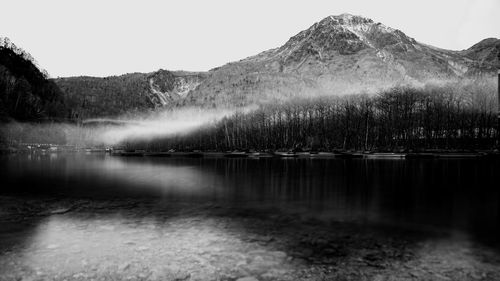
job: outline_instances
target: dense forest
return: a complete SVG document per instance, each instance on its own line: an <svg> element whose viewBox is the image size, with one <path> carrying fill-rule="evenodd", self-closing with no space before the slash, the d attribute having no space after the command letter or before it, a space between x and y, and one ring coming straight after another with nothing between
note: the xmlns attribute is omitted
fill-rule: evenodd
<svg viewBox="0 0 500 281"><path fill-rule="evenodd" d="M49 80L46 72L38 68L32 57L29 54L18 48L6 38L0 38L0 120L9 120L13 119L21 121L42 121L48 119L59 119L68 117L68 109L63 99L63 95L61 91L53 81Z"/></svg>
<svg viewBox="0 0 500 281"><path fill-rule="evenodd" d="M145 142L128 142L128 146L144 148L151 150L164 150L168 149L189 150L195 149L224 151L237 149L274 150L284 149L343 150L353 150L444 149L481 149L495 147L497 138L496 94L495 83L488 79L469 80L430 84L423 87L395 87L375 95L326 96L291 100L286 102L261 104L258 109L249 113L236 113L201 129L191 134Z"/></svg>
<svg viewBox="0 0 500 281"><path fill-rule="evenodd" d="M130 112L130 113L153 108L145 96L148 88L147 80L144 79L145 74L137 73L133 73L120 76L100 78L96 77L81 77L59 78L54 80L64 93L66 99L71 110L71 117L76 120L102 116L116 116Z"/></svg>
<svg viewBox="0 0 500 281"><path fill-rule="evenodd" d="M72 118L76 120L82 120L88 118L92 118L131 115L156 109L179 100L181 95L195 88L205 77L204 73L161 70L149 73L131 73L118 76L102 77L90 77L86 76L62 78L55 79L54 81L60 88L64 92L65 98L71 111Z"/></svg>

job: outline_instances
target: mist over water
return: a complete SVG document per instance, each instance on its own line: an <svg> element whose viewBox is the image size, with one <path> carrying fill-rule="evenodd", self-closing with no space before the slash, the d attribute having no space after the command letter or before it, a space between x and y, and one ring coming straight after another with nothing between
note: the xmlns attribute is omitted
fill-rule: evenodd
<svg viewBox="0 0 500 281"><path fill-rule="evenodd" d="M234 109L212 109L188 108L158 112L135 119L124 120L124 125L120 126L108 127L101 131L96 137L96 141L108 145L115 145L127 140L133 141L150 140L162 137L167 137L175 135L184 135L192 132L203 126L211 126L223 118L239 112L244 114L256 109L258 106L247 106L249 107Z"/></svg>
<svg viewBox="0 0 500 281"><path fill-rule="evenodd" d="M87 119L78 124L60 123L47 123L43 124L12 122L0 126L0 136L8 143L32 143L65 144L81 146L109 146L118 145L128 141L144 141L167 137L186 135L199 129L213 126L222 119L237 113L246 114L257 109L257 104L244 107L232 108L206 109L195 107L142 113L132 117L106 118L97 118Z"/></svg>

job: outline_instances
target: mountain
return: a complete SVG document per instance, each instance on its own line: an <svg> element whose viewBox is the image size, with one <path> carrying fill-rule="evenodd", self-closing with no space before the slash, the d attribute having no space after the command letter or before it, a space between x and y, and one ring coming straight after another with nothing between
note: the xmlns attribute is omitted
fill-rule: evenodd
<svg viewBox="0 0 500 281"><path fill-rule="evenodd" d="M191 91L199 85L206 77L206 73L160 70L152 73L136 73L100 78L83 76L79 77L59 78L54 80L64 93L69 105L72 109L72 116L75 118L85 118L101 116L113 116L159 108L170 104L183 98Z"/></svg>
<svg viewBox="0 0 500 281"><path fill-rule="evenodd" d="M492 38L487 38L474 45L468 49L461 52L460 53L464 56L477 62L484 68L492 70L500 69L500 39Z"/></svg>
<svg viewBox="0 0 500 281"><path fill-rule="evenodd" d="M63 94L56 84L52 81L48 79L48 74L40 68L30 54L19 48L7 38L0 38L0 119L5 120L16 119L14 120L31 121L40 120L48 118L62 118L66 117L66 106L63 99Z"/></svg>
<svg viewBox="0 0 500 281"><path fill-rule="evenodd" d="M207 79L195 90L186 97L185 103L206 104L238 104L266 99L286 98L291 95L324 94L344 94L366 92L377 92L379 89L401 84L420 85L429 80L469 77L491 73L498 64L498 39L485 40L464 51L454 51L441 49L421 43L406 35L402 31L391 28L364 17L343 14L338 16L329 16L289 39L283 46L263 52L257 55L211 70Z"/></svg>
<svg viewBox="0 0 500 281"><path fill-rule="evenodd" d="M499 67L499 39L486 39L466 50L456 51L441 49L419 42L400 31L364 17L347 14L327 17L289 39L284 45L238 61L229 63L206 72L197 73L161 71L145 74L137 73L105 78L77 77L54 80L64 91L78 113L87 117L117 115L132 111L156 108L164 106L176 106L197 105L207 107L230 106L241 106L256 102L274 102L296 96L362 93L373 93L395 85L413 85L420 86L431 80L466 78L492 74L495 69Z"/></svg>

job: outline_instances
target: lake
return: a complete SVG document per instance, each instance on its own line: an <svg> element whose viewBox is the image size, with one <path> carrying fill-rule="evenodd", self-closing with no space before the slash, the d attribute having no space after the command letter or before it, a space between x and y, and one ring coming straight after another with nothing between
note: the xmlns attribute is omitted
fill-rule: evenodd
<svg viewBox="0 0 500 281"><path fill-rule="evenodd" d="M209 202L258 208L273 207L325 220L355 221L396 225L404 224L472 232L479 235L496 234L500 226L500 189L498 183L500 176L500 160L482 159L415 160L331 159L286 159L272 158L254 159L198 158L113 157L105 154L56 154L36 155L5 155L0 160L3 194L32 195L103 199L120 197L170 200L186 202Z"/></svg>
<svg viewBox="0 0 500 281"><path fill-rule="evenodd" d="M260 257L290 256L272 268L287 271L314 264L297 249L314 249L318 246L303 246L301 238L290 238L290 226L309 238L315 232L332 235L331 224L339 231L335 244L350 244L358 231L361 235L354 245L361 245L359 251L353 245L336 254L339 260L354 255L366 255L366 249L380 249L371 242L384 240L385 234L373 237L368 229L383 228L390 233L402 230L419 231L433 234L418 241L452 241L452 237L463 237L493 252L493 257L498 258L496 250L500 229L500 192L498 184L500 161L496 159L433 159L396 160L388 159L297 159L263 158L259 159L119 157L95 153L5 155L0 157L1 190L4 205L14 202L4 210L4 217L18 219L4 219L0 247L11 254L0 256L0 264L15 261L32 266L37 264L41 272L54 265L47 257L56 253L67 261L77 256L79 260L111 260L98 250L109 247L108 252L133 259L155 248L149 241L169 241L175 237L175 244L184 245L170 260L183 270L187 258L200 259L200 248L208 252L240 253L245 263L222 257L201 272L200 265L188 269L190 276L219 276L219 271L230 272L235 268L240 270L229 279L248 275L261 276L272 273L265 263L251 267L249 243L256 243L268 251ZM435 248L402 236L390 236L388 242L376 242L392 249ZM148 263L156 261L161 253L174 252L169 248L152 254ZM21 275L38 274L36 268L27 273L20 267L19 271L2 270ZM462 242L447 252L459 252L467 247ZM136 248L129 253L109 241ZM87 270L83 264L78 270L68 267L69 274ZM453 256L450 260L463 261L464 257ZM85 245L86 249L72 249L76 245ZM113 266L125 262L111 259ZM122 205L123 202L140 202L135 205ZM178 261L180 253L191 253ZM352 264L354 275L360 265ZM349 224L359 230L344 229ZM210 243L220 243L214 251ZM405 241L405 246L390 244ZM227 269L219 269L220 264L227 265ZM331 225L317 229L318 224ZM437 233L440 239L429 239ZM302 259L304 264L292 263ZM321 252L322 262L327 255ZM122 202L115 207L111 202ZM280 219L289 216L294 220ZM137 241L129 241L132 235ZM103 266L101 261L94 267Z"/></svg>

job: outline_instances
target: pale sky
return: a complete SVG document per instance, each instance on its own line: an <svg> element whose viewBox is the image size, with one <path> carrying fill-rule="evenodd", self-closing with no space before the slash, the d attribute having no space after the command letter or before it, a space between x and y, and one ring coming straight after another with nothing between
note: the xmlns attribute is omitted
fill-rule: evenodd
<svg viewBox="0 0 500 281"><path fill-rule="evenodd" d="M418 41L442 48L458 50L465 49L485 38L492 37L500 38L500 0L361 0L329 1L317 0L297 1L249 0L245 1L231 0L183 0L167 1L143 0L139 1L109 0L87 0L83 1L65 0L0 0L0 36L8 37L18 46L29 52L52 77L85 75L96 76L117 75L132 72L150 72L161 68L171 70L205 71L231 61L235 61L284 44L290 37L328 16L348 13L367 17L391 27L399 29Z"/></svg>

